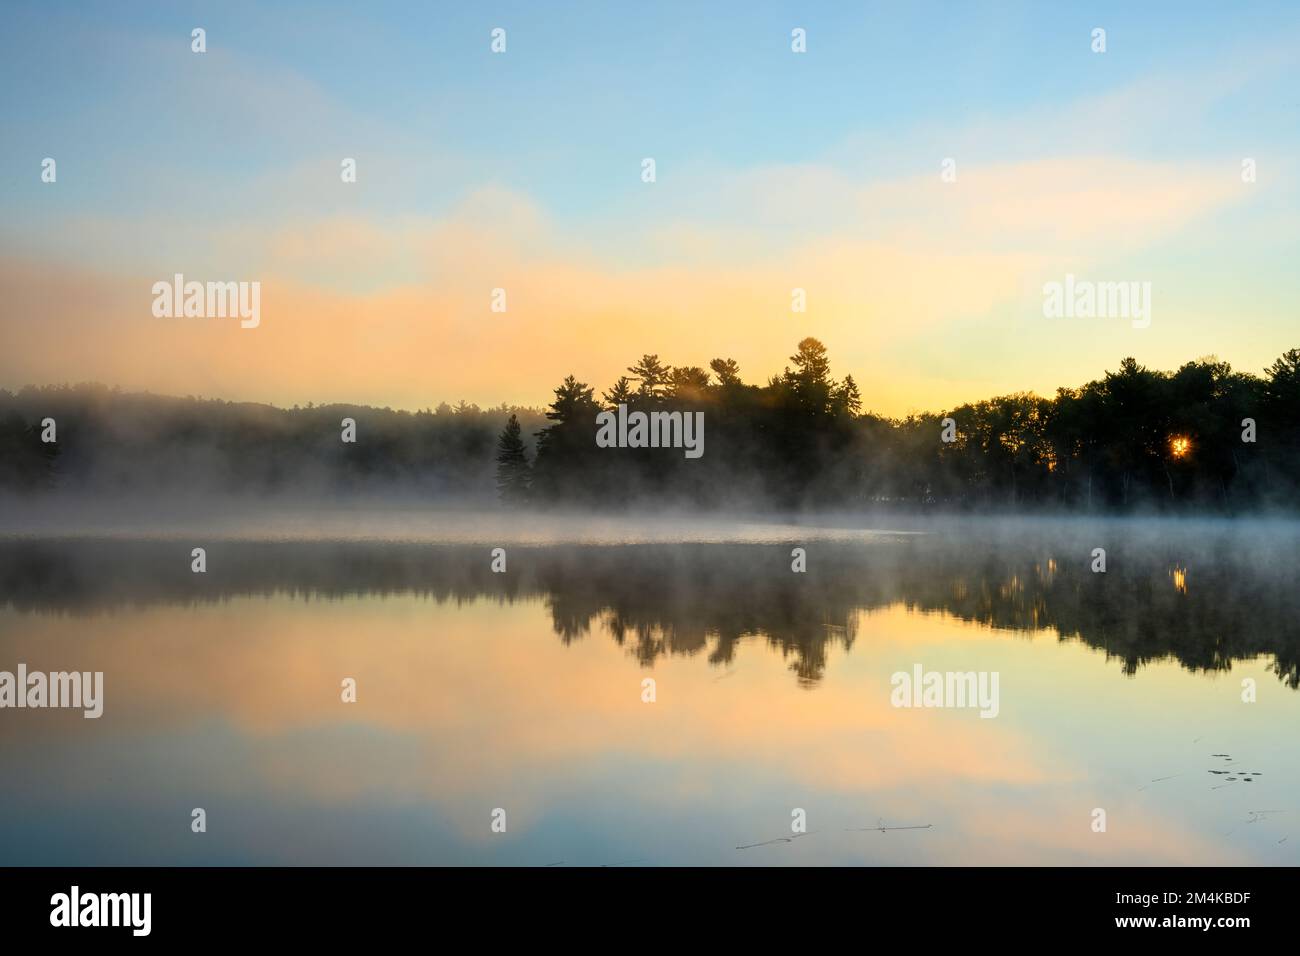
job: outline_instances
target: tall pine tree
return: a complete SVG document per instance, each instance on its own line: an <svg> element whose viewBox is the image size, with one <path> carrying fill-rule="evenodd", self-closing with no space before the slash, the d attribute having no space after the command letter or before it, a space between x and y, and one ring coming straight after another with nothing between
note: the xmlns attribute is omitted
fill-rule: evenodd
<svg viewBox="0 0 1300 956"><path fill-rule="evenodd" d="M531 471L524 444L521 437L521 428L516 415L512 413L498 440L496 483L500 499L505 502L516 503L526 499L529 491Z"/></svg>

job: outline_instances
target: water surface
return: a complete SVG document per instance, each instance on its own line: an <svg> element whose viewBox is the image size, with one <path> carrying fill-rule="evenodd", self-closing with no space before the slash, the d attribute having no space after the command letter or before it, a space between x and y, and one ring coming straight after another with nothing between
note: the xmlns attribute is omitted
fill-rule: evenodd
<svg viewBox="0 0 1300 956"><path fill-rule="evenodd" d="M871 528L828 522L591 523L386 518L378 522L295 535L296 523L134 533L102 526L92 535L23 528L0 539L0 669L103 670L107 695L102 719L54 710L0 710L0 864L216 863L603 864L1300 864L1300 634L1296 564L1300 532L1287 522L929 522ZM997 672L999 715L982 720L976 710L892 707L890 676L920 664L927 671ZM207 547L207 573L190 572L190 547ZM192 808L207 810L208 833L190 832ZM507 572L491 572L491 548L506 547ZM1091 572L1093 548L1107 548L1107 573ZM791 572L792 548L807 550L807 573ZM344 677L357 680L357 703L339 699ZM807 813L807 834L791 833L793 810ZM506 833L490 829L495 809L506 810ZM1093 832L1095 809L1106 811L1106 832ZM1243 679L1255 681L1255 702L1243 702ZM645 678L655 680L655 702L643 702Z"/></svg>

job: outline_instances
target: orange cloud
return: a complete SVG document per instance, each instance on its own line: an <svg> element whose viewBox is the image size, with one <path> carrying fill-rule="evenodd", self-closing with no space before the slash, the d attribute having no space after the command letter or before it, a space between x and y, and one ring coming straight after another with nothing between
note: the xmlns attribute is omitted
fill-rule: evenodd
<svg viewBox="0 0 1300 956"><path fill-rule="evenodd" d="M797 340L812 333L828 344L836 370L864 382L867 407L890 414L957 403L991 382L1002 391L1024 390L1028 382L996 373L1004 336L1032 321L1040 279L1167 234L1241 192L1220 172L1099 159L1043 162L960 170L957 184L943 184L937 175L854 188L827 172L800 167L795 190L773 210L782 172L748 175L694 222L577 242L525 198L498 188L478 191L442 220L414 216L382 223L352 213L263 231L236 226L213 233L202 256L173 257L188 278L261 281L263 322L255 331L212 319L155 319L150 312L150 286L169 272L102 275L72 263L3 258L3 328L20 346L0 356L0 378L13 385L91 379L133 388L285 403L342 400L415 408L466 398L481 403L543 404L566 373L603 389L645 350L677 363L705 365L714 356L736 357L751 382L780 371ZM966 330L987 336L986 352L963 348L963 369L900 367L898 354ZM738 209L749 195L757 225L804 210L813 227L751 238L737 257L728 245L745 220ZM151 262L163 261L167 235L141 235ZM257 263L248 275L231 275L215 262ZM807 313L791 313L791 292L806 290ZM489 310L496 288L506 291L508 312ZM1101 371L1090 367L1075 374L1081 380Z"/></svg>

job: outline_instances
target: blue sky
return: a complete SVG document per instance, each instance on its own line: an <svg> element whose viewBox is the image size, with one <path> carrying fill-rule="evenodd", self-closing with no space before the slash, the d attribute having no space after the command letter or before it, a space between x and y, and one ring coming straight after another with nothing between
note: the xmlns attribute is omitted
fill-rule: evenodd
<svg viewBox="0 0 1300 956"><path fill-rule="evenodd" d="M19 147L59 151L128 179L132 162L155 166L182 159L237 175L375 134L472 159L476 172L528 192L561 215L587 215L624 194L626 156L655 155L661 165L714 163L740 167L824 158L850 169L905 132L1058 107L1154 77L1179 78L1273 55L1279 62L1243 102L1215 104L1198 123L1156 138L1140 127L1124 131L1132 156L1159 157L1210 147L1227 136L1262 143L1295 141L1300 113L1294 45L1300 34L1300 6L1250 3L1229 16L1212 3L1092 4L748 4L473 4L373 3L15 4L0 42L0 74L8 91L2 115L12 143L4 158L7 175L29 180ZM191 112L169 73L184 65L190 28L207 29L212 58L231 56L259 82L299 84L323 97L343 121L338 127L303 130L287 116L288 142L232 113ZM435 211L467 182L430 180L408 203ZM490 55L487 34L496 25L508 30L508 56ZM127 191L104 191L92 197L105 209L135 201ZM809 55L788 52L791 26L808 29ZM1099 57L1088 48L1093 26L1107 29L1108 51ZM865 147L861 156L844 155L849 140Z"/></svg>
<svg viewBox="0 0 1300 956"><path fill-rule="evenodd" d="M655 350L697 365L761 322L735 285L789 268L792 285L833 290L836 306L744 354L755 376L779 369L785 340L818 333L862 380L910 365L911 383L882 386L880 408L983 397L981 390L1045 389L1082 382L1129 353L1162 367L1211 351L1255 369L1295 337L1300 8L1296 4L10 4L0 36L5 223L0 238L10 273L58 272L53 298L82 272L98 280L145 285L176 270L279 280L305 310L307 290L346 313L371 316L381 303L361 296L400 295L415 315L412 289L425 288L427 313L445 332L469 322L478 287L451 294L453 279L482 272L484 282L507 283L526 269L552 277L552 289L529 285L531 329L547 328L602 383L627 362L612 355ZM1157 281L1166 316L1176 309L1181 325L1126 339L1116 330L1044 330L1024 320L1025 291L1073 267ZM626 318L649 285L715 310L707 319L726 338L699 334L705 316L685 306L659 342L626 339L585 349L588 321L607 329ZM899 274L912 289L1005 269L999 289L972 288L959 300L913 302L897 288L876 302L853 273ZM123 378L126 361L105 366L40 351L0 364L0 378ZM505 395L495 376L476 383L460 371L480 365L474 341L452 360L449 389L437 397L536 401L550 393L540 377ZM919 313L915 337L854 340L855 316L876 330L889 310ZM260 390L208 363L192 371L211 389L288 401L297 391ZM956 157L963 205L954 211L936 184L943 157ZM969 343L985 341L984 365L1017 347L1004 377L969 364ZM390 391L358 378L356 400L416 401L409 388ZM582 282L574 308L592 315L570 326L557 299L563 282ZM359 182L337 188L340 157L357 157ZM58 187L40 183L39 160L58 158ZM1257 158L1260 182L1243 191L1239 164ZM70 304L48 306L49 324L73 323ZM808 53L790 53L790 29L807 29ZM807 262L840 262L840 271L802 277ZM189 52L190 29L207 30L208 53ZM639 182L640 159L655 157L659 181ZM489 52L489 31L506 28L508 52ZM1135 209L1131 221L1073 200ZM193 359L180 332L173 358L182 369ZM931 356L924 345L941 329L949 351ZM123 291L105 291L106 310L128 308ZM1090 50L1094 27L1107 30L1107 52ZM719 299L736 303L731 315L713 323ZM142 374L122 384L176 387ZM21 293L20 301L47 302L50 289ZM1 315L0 332L31 316ZM914 263L932 256L933 280Z"/></svg>

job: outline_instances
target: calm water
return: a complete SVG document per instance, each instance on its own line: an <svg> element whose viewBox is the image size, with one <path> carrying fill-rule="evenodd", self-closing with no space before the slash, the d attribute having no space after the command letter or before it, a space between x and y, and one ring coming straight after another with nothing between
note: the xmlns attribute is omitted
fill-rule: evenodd
<svg viewBox="0 0 1300 956"><path fill-rule="evenodd" d="M1288 523L966 523L882 531L760 523L742 525L504 522L391 515L367 526L350 516L324 522L220 523L220 534L119 535L109 522L92 536L0 536L0 669L104 671L106 706L98 721L56 710L0 710L0 864L338 863L581 865L590 864L1300 864L1300 588L1300 530ZM975 709L907 709L891 706L891 674L927 670L998 673L999 715L983 720ZM190 573L190 547L207 546L208 573ZM507 573L492 574L489 550L507 547ZM1089 571L1093 547L1107 548L1107 573ZM807 834L790 838L793 809L807 812ZM207 834L190 832L193 807L207 810ZM807 573L790 572L794 546L807 549ZM340 701L343 678L356 678L358 702ZM506 833L491 832L493 809L506 810ZM1106 832L1092 832L1094 807L1106 810ZM642 702L645 677L655 679L656 701ZM1256 702L1242 702L1244 678L1256 683Z"/></svg>

